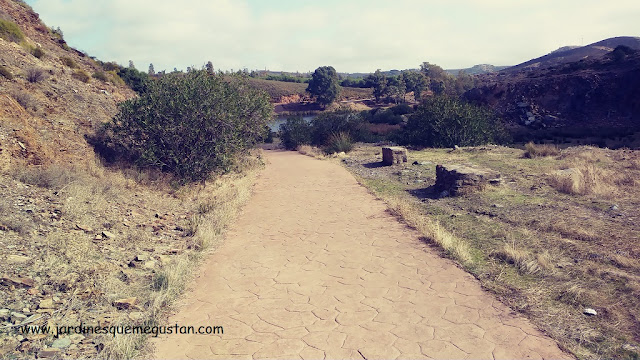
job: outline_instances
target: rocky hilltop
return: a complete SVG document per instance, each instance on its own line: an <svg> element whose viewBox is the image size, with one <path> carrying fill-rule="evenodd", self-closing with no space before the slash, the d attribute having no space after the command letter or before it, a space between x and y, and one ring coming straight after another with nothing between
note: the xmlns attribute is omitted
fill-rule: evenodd
<svg viewBox="0 0 640 360"><path fill-rule="evenodd" d="M481 76L481 85L463 95L469 100L490 106L499 112L511 125L520 125L529 129L537 129L553 127L565 127L630 131L637 130L640 126L640 52L629 47L621 47L616 49L611 49L602 56L595 56L573 62L559 63L545 67L523 67L519 65L520 71L516 71L512 68L493 74Z"/></svg>

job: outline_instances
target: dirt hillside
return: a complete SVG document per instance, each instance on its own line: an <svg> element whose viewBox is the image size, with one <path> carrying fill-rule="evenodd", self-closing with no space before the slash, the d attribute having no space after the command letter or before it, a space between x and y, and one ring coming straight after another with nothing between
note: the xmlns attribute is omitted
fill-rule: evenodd
<svg viewBox="0 0 640 360"><path fill-rule="evenodd" d="M0 74L0 168L5 169L15 160L24 160L30 164L43 165L53 162L76 162L86 158L92 151L83 136L93 131L95 126L113 117L117 111L117 103L135 95L115 74L105 73L100 65L88 56L69 47L60 35L46 26L29 6L21 2L12 0L0 0L0 19L17 24L25 38L17 43L0 37L0 65L10 74L11 80ZM93 74L103 74L105 81L94 78Z"/></svg>

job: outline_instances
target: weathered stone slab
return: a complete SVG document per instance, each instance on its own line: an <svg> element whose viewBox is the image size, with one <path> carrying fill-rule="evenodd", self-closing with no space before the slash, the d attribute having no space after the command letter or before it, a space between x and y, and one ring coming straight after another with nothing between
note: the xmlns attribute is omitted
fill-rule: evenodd
<svg viewBox="0 0 640 360"><path fill-rule="evenodd" d="M402 163L407 162L407 150L402 147L383 147L382 150L383 160L383 164L389 166L394 164L398 164Z"/></svg>
<svg viewBox="0 0 640 360"><path fill-rule="evenodd" d="M481 190L489 183L500 183L496 179L500 179L500 174L494 171L486 169L480 169L464 165L436 165L436 182L435 186L438 191L447 191L450 195L455 196Z"/></svg>

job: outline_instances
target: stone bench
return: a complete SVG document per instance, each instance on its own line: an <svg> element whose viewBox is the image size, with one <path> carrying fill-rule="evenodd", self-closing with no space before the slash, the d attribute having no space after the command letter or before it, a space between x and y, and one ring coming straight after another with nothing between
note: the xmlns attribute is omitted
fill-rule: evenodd
<svg viewBox="0 0 640 360"><path fill-rule="evenodd" d="M402 147L382 147L382 161L384 165L390 166L396 164L407 163L407 150Z"/></svg>

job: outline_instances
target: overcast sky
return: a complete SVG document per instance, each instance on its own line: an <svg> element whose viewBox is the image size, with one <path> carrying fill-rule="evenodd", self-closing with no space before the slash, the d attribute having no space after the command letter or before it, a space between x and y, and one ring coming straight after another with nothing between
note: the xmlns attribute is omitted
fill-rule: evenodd
<svg viewBox="0 0 640 360"><path fill-rule="evenodd" d="M184 69L188 66L200 67L210 60L217 69L267 69L305 72L324 65L332 65L340 72L372 72L379 68L384 70L416 68L425 60L449 69L469 67L476 64L514 65L545 54L562 46L587 44L615 36L640 36L640 0L630 0L336 0L307 1L302 0L26 0L49 26L60 27L70 45L104 61L114 60L125 66L132 59L137 68L146 71L150 62L157 70Z"/></svg>

